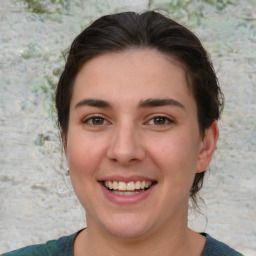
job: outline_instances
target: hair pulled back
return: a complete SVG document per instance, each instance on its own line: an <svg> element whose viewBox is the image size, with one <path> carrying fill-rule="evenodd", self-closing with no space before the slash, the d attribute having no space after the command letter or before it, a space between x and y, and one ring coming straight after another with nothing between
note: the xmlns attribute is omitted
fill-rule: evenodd
<svg viewBox="0 0 256 256"><path fill-rule="evenodd" d="M70 104L75 79L79 71L85 62L94 57L107 52L111 52L120 51L133 48L149 48L156 49L180 62L184 66L187 76L188 86L194 97L197 105L197 112L199 128L203 137L206 128L210 127L213 121L218 120L223 107L223 95L219 87L217 78L208 55L197 37L188 29L171 19L159 13L152 11L148 11L141 14L130 12L126 12L110 15L103 16L95 21L78 35L73 42L69 50L65 67L60 77L56 92L56 105L59 127L64 134L68 133L69 114ZM203 185L204 172L195 174L194 181L190 191L190 195L194 203L197 204L196 195Z"/></svg>

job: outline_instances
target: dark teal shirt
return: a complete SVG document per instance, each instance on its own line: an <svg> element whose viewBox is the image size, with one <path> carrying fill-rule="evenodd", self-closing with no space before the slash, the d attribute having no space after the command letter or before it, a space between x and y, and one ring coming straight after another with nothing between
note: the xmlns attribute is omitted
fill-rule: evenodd
<svg viewBox="0 0 256 256"><path fill-rule="evenodd" d="M1 256L58 256L73 256L73 246L75 238L79 232L72 235L62 237L57 240L53 240L49 241L44 244L33 245L20 249L0 255ZM206 243L203 251L201 256L242 256L242 254L229 247L229 246L213 238L207 234L202 233L206 238Z"/></svg>

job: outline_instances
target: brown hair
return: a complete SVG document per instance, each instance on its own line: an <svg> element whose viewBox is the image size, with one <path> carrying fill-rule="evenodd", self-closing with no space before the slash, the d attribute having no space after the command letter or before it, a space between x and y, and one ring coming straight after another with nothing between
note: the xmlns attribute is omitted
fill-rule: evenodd
<svg viewBox="0 0 256 256"><path fill-rule="evenodd" d="M188 29L171 19L161 14L154 11L148 11L141 14L130 12L125 12L101 17L95 21L78 35L73 42L68 53L66 64L58 84L56 92L56 105L59 127L64 134L68 133L69 111L75 77L84 63L95 56L108 52L120 51L132 48L153 48L179 61L185 67L187 75L188 86L194 97L197 105L198 122L200 131L203 137L206 128L210 127L213 121L219 119L224 103L224 98L220 88L211 62L207 53L197 37ZM190 195L194 203L197 204L196 195L203 185L204 172L195 174L194 181L190 191Z"/></svg>

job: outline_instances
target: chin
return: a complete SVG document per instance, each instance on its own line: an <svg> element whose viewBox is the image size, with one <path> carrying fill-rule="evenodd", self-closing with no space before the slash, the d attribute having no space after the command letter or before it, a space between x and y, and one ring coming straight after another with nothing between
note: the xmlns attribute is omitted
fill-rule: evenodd
<svg viewBox="0 0 256 256"><path fill-rule="evenodd" d="M141 237L143 237L148 233L150 229L150 224L145 220L147 219L145 215L143 216L132 216L128 215L130 216L119 216L111 220L107 223L105 223L105 230L110 234L118 238L125 239L137 239Z"/></svg>
<svg viewBox="0 0 256 256"><path fill-rule="evenodd" d="M125 226L126 227L115 227L110 230L110 234L115 237L126 240L130 240L137 239L144 237L148 232L148 229L141 227L131 227L131 224L129 227Z"/></svg>

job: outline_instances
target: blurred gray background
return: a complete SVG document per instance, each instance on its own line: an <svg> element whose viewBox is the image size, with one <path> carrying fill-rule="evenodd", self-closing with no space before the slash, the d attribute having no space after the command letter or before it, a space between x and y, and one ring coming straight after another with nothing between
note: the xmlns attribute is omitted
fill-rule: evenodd
<svg viewBox="0 0 256 256"><path fill-rule="evenodd" d="M61 151L58 132L55 123L55 114L52 101L53 94L64 60L62 54L77 34L96 17L114 12L130 10L140 11L157 8L164 9L176 20L185 25L197 34L210 54L226 99L225 109L220 122L220 138L217 150L201 194L205 202L201 207L202 214L191 211L189 217L189 225L198 231L204 231L225 242L248 256L256 256L256 115L256 0L179 0L125 1L109 0L105 1L95 0L1 0L0 11L0 220L0 252L16 249L23 246L42 242L75 232L86 225L84 211L77 201L69 181L69 177L65 175L66 170L65 159Z"/></svg>

